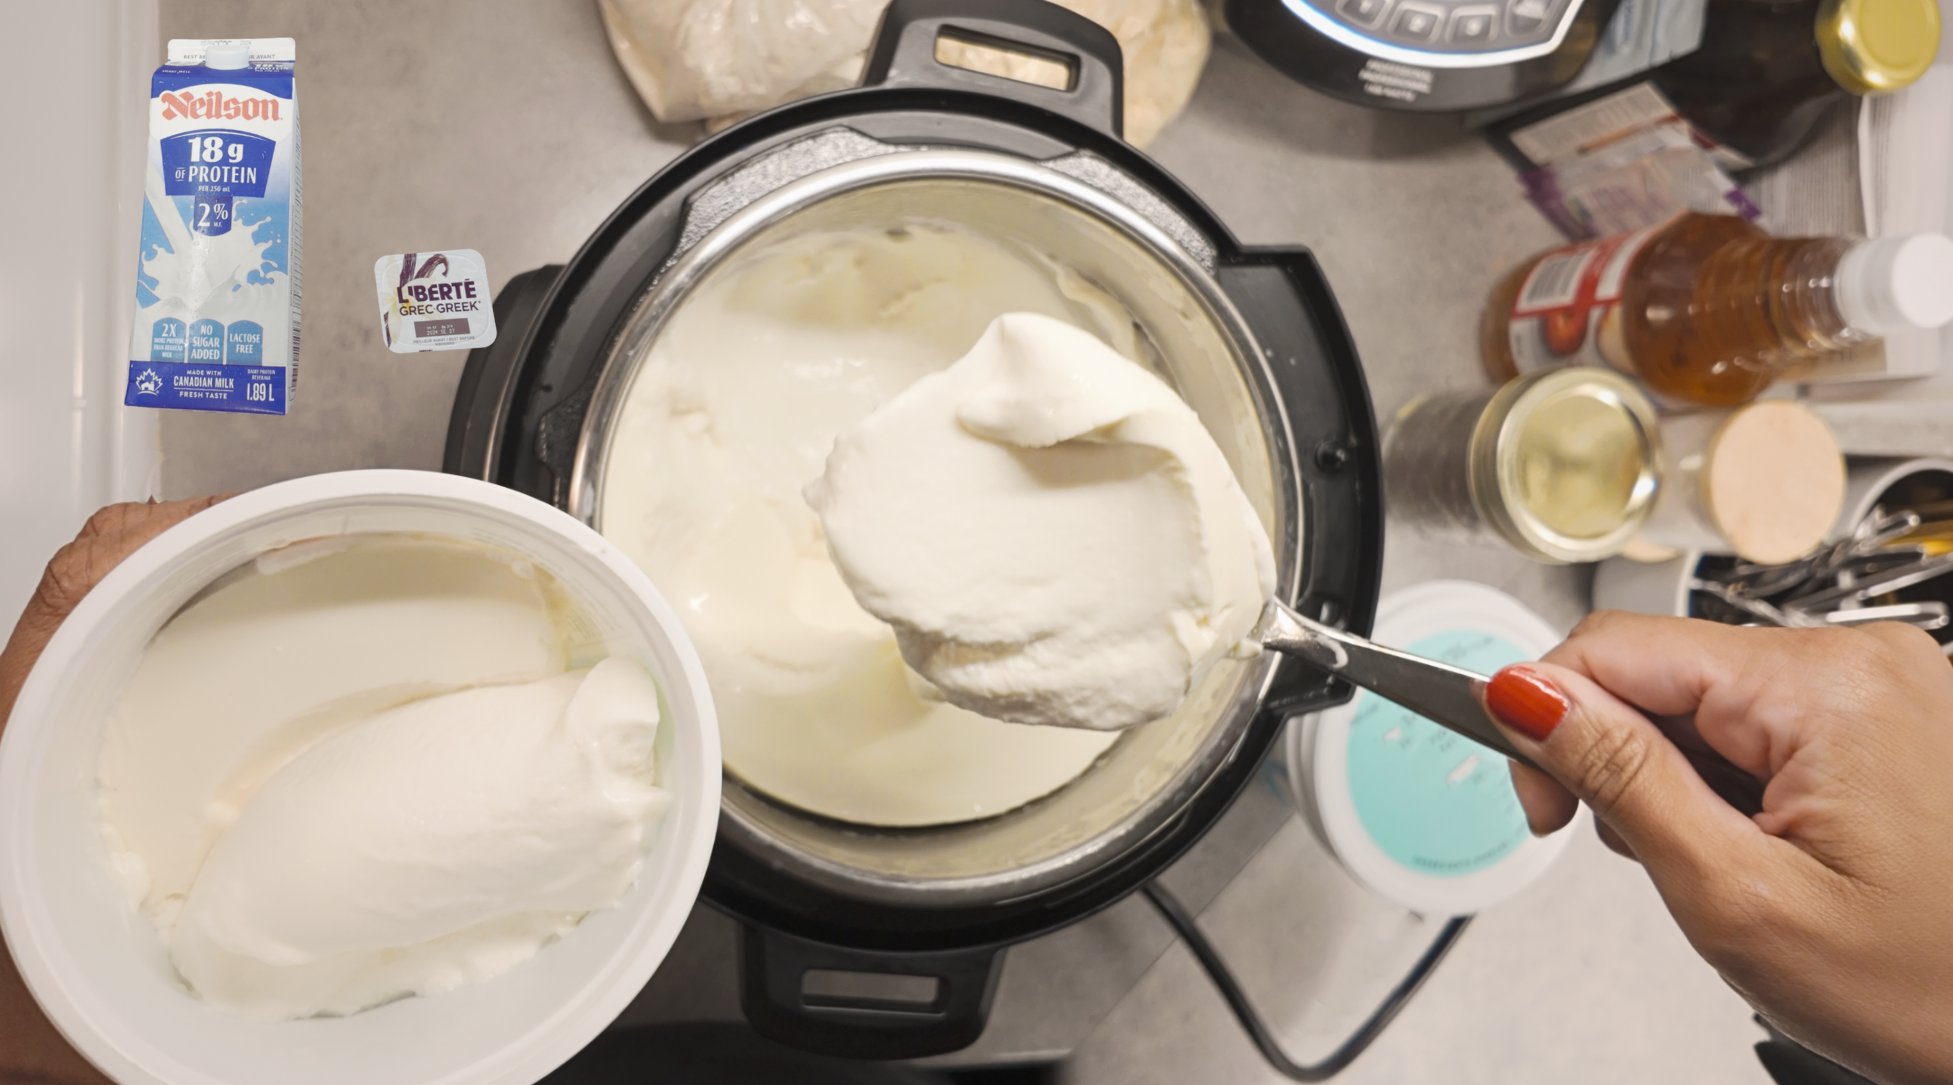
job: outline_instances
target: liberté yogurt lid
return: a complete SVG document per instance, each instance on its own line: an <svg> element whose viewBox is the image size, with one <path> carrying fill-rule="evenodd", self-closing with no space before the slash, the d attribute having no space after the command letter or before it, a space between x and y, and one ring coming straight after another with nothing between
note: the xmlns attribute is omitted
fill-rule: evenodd
<svg viewBox="0 0 1953 1085"><path fill-rule="evenodd" d="M374 267L384 342L395 354L470 348L493 344L497 331L487 271L481 253L471 249L452 249L443 251L394 254L377 258Z"/></svg>
<svg viewBox="0 0 1953 1085"><path fill-rule="evenodd" d="M1568 828L1542 839L1533 836L1510 784L1507 760L1497 753L1370 692L1359 690L1349 703L1292 722L1285 737L1291 793L1316 834L1350 874L1372 890L1414 912L1434 916L1470 914L1512 896L1542 874L1573 836ZM1486 674L1510 664L1539 658L1563 638L1551 625L1505 593L1470 581L1431 581L1383 598L1373 636L1377 641Z"/></svg>

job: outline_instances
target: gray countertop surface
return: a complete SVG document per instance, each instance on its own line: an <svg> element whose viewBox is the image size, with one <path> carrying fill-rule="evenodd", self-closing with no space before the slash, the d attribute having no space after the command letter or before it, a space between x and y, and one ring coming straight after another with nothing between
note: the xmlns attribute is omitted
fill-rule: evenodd
<svg viewBox="0 0 1953 1085"><path fill-rule="evenodd" d="M170 496L247 488L314 472L370 466L437 468L463 352L393 355L381 344L371 265L382 254L453 247L481 250L497 288L516 272L567 258L618 203L695 138L694 127L655 124L612 60L592 0L423 0L419 3L163 0L165 37L296 36L305 147L305 301L302 380L288 418L172 412L163 419L163 485ZM1248 243L1309 245L1325 267L1365 361L1380 418L1422 390L1480 384L1473 329L1494 274L1556 240L1501 162L1451 120L1363 111L1308 92L1221 43L1189 109L1150 149ZM1537 886L1479 918L1427 987L1365 1057L1337 1079L1349 1082L1762 1082L1746 1007L1691 952L1641 873L1584 834ZM1333 864L1265 772L1218 828L1167 874L1298 1059L1319 1056L1363 1016L1436 928L1369 895ZM1068 1057L1068 1079L1080 1082L1280 1081L1263 1065L1191 958L1144 903L1134 897L1093 918L1011 950L988 1032L955 1063ZM1387 588L1441 576L1477 579L1513 593L1563 629L1586 610L1587 575L1495 552L1459 550L1395 534L1387 550ZM702 907L626 1022L736 1017L730 922Z"/></svg>

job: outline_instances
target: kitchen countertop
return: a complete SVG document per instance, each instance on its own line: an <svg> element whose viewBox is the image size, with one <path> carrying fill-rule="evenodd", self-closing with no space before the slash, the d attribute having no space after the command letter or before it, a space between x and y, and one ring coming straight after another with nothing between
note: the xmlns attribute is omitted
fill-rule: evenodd
<svg viewBox="0 0 1953 1085"><path fill-rule="evenodd" d="M425 0L421 3L163 0L163 37L296 36L305 146L305 303L301 382L288 418L172 412L162 417L163 487L168 496L241 489L319 471L374 466L437 468L463 352L393 355L381 344L370 267L380 255L454 246L481 250L498 289L512 274L567 257L626 195L693 140L694 127L656 125L611 59L592 0ZM1221 43L1189 109L1151 150L1249 243L1310 245L1323 263L1363 356L1382 419L1419 391L1478 385L1474 325L1494 274L1556 239L1497 158L1448 119L1374 113L1315 96ZM1759 1035L1742 1003L1691 953L1638 869L1604 851L1588 832L1535 888L1480 917L1414 1002L1340 1082L1767 1082L1748 1048ZM1266 772L1218 828L1167 874L1298 1059L1319 1056L1363 1016L1436 928L1372 898L1327 859ZM1135 897L1091 919L1011 951L987 1035L952 1061L993 1063L1070 1056L1068 1080L1080 1082L1274 1081L1188 953ZM1588 576L1494 551L1458 551L1398 534L1389 539L1387 588L1440 576L1478 579L1516 595L1566 628L1586 610ZM730 922L702 907L626 1021L720 1019L736 1016Z"/></svg>

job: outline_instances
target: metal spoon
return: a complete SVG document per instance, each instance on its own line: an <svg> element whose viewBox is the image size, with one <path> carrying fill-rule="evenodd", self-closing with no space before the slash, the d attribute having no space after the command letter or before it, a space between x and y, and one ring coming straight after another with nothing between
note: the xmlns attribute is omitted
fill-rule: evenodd
<svg viewBox="0 0 1953 1085"><path fill-rule="evenodd" d="M1773 626L1788 628L1816 628L1826 624L1821 620L1799 611L1782 609L1762 599L1741 594L1724 583L1692 577L1688 585L1691 590L1707 594L1734 608Z"/></svg>
<svg viewBox="0 0 1953 1085"><path fill-rule="evenodd" d="M1479 698L1487 677L1465 669L1375 644L1366 639L1308 618L1277 599L1270 599L1250 635L1268 648L1293 657L1390 700L1514 760L1531 765L1490 722Z"/></svg>
<svg viewBox="0 0 1953 1085"><path fill-rule="evenodd" d="M1927 556L1921 548L1892 545L1921 526L1918 513L1908 510L1897 513L1876 515L1861 522L1852 534L1804 558L1776 566L1742 562L1715 579L1729 590L1748 598L1771 597L1820 581L1843 575L1857 575L1899 563L1898 554L1911 553L1917 559Z"/></svg>
<svg viewBox="0 0 1953 1085"><path fill-rule="evenodd" d="M1828 624L1846 626L1885 621L1895 621L1913 625L1923 630L1932 631L1946 628L1953 620L1953 610L1945 601L1927 601L1841 609L1824 613L1823 618Z"/></svg>
<svg viewBox="0 0 1953 1085"><path fill-rule="evenodd" d="M1264 646L1290 656L1387 699L1522 764L1538 767L1511 745L1489 719L1479 698L1488 678L1465 669L1376 644L1364 638L1308 618L1277 599L1270 599L1251 634ZM1678 744L1678 748L1711 788L1742 813L1753 814L1761 809L1762 783L1711 750Z"/></svg>
<svg viewBox="0 0 1953 1085"><path fill-rule="evenodd" d="M1855 579L1854 583L1789 599L1784 605L1786 610L1812 612L1829 610L1843 604L1863 601L1877 595L1903 590L1953 572L1953 552Z"/></svg>

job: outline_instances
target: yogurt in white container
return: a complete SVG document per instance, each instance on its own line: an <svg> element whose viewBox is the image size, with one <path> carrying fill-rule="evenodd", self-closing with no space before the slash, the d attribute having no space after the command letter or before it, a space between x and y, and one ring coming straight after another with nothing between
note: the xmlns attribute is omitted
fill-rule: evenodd
<svg viewBox="0 0 1953 1085"><path fill-rule="evenodd" d="M426 472L358 471L295 480L232 498L162 534L114 569L65 622L28 678L0 745L0 929L28 987L57 1027L88 1059L118 1081L143 1085L341 1085L479 1085L535 1082L588 1043L641 989L671 946L701 887L718 819L720 760L716 719L703 672L674 612L632 563L593 531L552 507L491 484ZM658 783L672 796L632 889L616 907L596 912L530 959L495 978L430 997L407 998L348 1016L272 1021L237 1014L197 998L173 971L154 925L138 914L112 868L99 805L100 746L109 714L152 637L184 604L225 573L299 540L371 533L407 533L510 551L552 576L605 651L643 666L662 693L663 715L656 744Z"/></svg>

